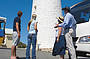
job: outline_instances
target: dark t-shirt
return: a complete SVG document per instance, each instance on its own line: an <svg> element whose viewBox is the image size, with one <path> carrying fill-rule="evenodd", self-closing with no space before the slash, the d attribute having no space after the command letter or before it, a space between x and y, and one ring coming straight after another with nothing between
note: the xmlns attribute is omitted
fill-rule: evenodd
<svg viewBox="0 0 90 59"><path fill-rule="evenodd" d="M16 26L16 22L17 22L19 27L19 31L21 31L21 19L19 17L15 17L13 24L13 31L17 31Z"/></svg>

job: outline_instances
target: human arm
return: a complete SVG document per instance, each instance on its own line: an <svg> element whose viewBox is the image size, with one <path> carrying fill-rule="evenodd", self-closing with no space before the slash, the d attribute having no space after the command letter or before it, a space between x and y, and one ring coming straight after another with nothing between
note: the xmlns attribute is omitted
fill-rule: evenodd
<svg viewBox="0 0 90 59"><path fill-rule="evenodd" d="M59 41L61 33L62 27L58 27L58 31L57 42Z"/></svg>
<svg viewBox="0 0 90 59"><path fill-rule="evenodd" d="M18 35L19 39L20 38L20 34L19 25L18 27L19 23L17 21L16 23L16 28Z"/></svg>
<svg viewBox="0 0 90 59"><path fill-rule="evenodd" d="M37 33L37 22L36 22L34 27Z"/></svg>
<svg viewBox="0 0 90 59"><path fill-rule="evenodd" d="M32 19L31 19L28 24L27 31L29 32L31 21L32 23Z"/></svg>
<svg viewBox="0 0 90 59"><path fill-rule="evenodd" d="M68 15L66 15L64 19L64 22L60 24L58 24L54 27L61 27L65 28L69 26L68 25L70 21L70 16Z"/></svg>
<svg viewBox="0 0 90 59"><path fill-rule="evenodd" d="M30 21L28 24L27 31L29 32L30 25Z"/></svg>
<svg viewBox="0 0 90 59"><path fill-rule="evenodd" d="M59 23L59 27L67 28L69 26L70 20L70 16L67 15L64 19L64 22L60 24Z"/></svg>

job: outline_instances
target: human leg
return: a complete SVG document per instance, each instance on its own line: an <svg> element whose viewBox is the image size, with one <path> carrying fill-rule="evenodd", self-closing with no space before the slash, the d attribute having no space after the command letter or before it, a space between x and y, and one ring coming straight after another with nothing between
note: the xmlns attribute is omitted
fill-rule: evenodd
<svg viewBox="0 0 90 59"><path fill-rule="evenodd" d="M66 41L66 45L69 51L71 58L72 59L76 59L76 54L75 49L73 43L72 38L70 34L71 33L66 33L65 35Z"/></svg>
<svg viewBox="0 0 90 59"><path fill-rule="evenodd" d="M18 37L18 36L17 32L13 32L13 37L11 38L13 38L11 51L11 56L17 57L16 56L16 48L18 41L17 43Z"/></svg>
<svg viewBox="0 0 90 59"><path fill-rule="evenodd" d="M31 42L32 42L30 38L30 35L28 35L28 38L26 50L26 59L30 59L30 52Z"/></svg>
<svg viewBox="0 0 90 59"><path fill-rule="evenodd" d="M16 46L12 45L11 52L11 56L15 56L15 47Z"/></svg>
<svg viewBox="0 0 90 59"><path fill-rule="evenodd" d="M64 59L64 55L60 55L60 59Z"/></svg>
<svg viewBox="0 0 90 59"><path fill-rule="evenodd" d="M36 44L37 38L36 40L36 35L33 35L32 40L32 59L36 59Z"/></svg>

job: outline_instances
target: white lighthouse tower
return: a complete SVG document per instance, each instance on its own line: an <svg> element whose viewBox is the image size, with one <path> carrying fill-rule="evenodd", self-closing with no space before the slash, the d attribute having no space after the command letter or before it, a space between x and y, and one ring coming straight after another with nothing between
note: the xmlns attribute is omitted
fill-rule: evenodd
<svg viewBox="0 0 90 59"><path fill-rule="evenodd" d="M42 49L53 48L54 43L55 39L55 32L56 32L54 27L57 22L56 16L57 17L61 15L62 15L61 6L61 0L33 0L33 4L32 13L33 15L33 13L37 15L37 18L36 18L38 22L38 31L37 38L37 42L39 46L39 49Z"/></svg>

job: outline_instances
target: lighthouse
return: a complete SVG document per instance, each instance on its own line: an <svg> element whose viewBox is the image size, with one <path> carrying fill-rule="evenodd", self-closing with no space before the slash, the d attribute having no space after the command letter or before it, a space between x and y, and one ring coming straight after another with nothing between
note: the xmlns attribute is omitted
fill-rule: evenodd
<svg viewBox="0 0 90 59"><path fill-rule="evenodd" d="M36 20L38 21L37 28L38 28L37 39L38 48L40 49L44 49L53 48L53 47L55 40L55 34L56 32L54 26L56 25L57 21L56 17L58 17L62 15L61 6L61 0L33 0L32 10L32 14L36 14L37 16Z"/></svg>

